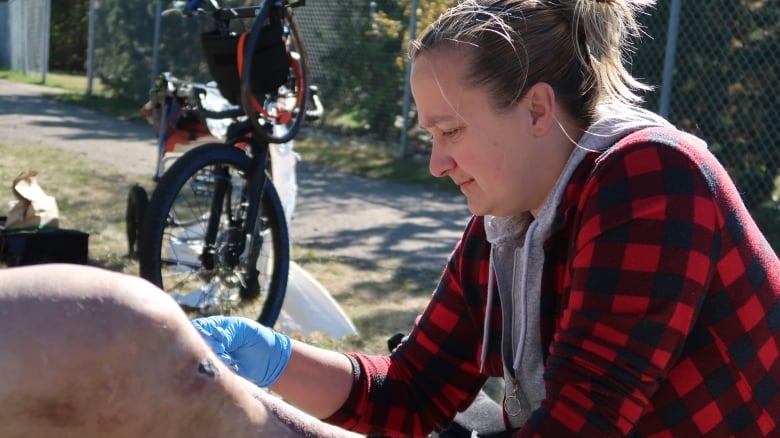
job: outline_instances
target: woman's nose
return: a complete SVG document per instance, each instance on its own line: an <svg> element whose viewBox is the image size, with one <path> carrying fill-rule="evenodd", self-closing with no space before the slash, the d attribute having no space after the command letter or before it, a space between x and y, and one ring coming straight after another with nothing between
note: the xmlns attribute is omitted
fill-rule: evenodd
<svg viewBox="0 0 780 438"><path fill-rule="evenodd" d="M429 172L435 177L444 177L455 167L455 163L453 159L437 141L433 141L429 163Z"/></svg>

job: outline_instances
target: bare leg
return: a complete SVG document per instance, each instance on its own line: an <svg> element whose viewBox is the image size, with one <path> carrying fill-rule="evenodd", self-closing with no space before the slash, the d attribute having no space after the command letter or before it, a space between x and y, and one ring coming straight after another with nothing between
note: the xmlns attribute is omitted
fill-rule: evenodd
<svg viewBox="0 0 780 438"><path fill-rule="evenodd" d="M237 437L254 436L294 437L305 436L354 436L309 417L260 391L247 391L247 382L230 372L211 351L195 331L177 304L166 294L142 279L95 268L75 265L41 265L0 270L0 374L3 380L0 392L0 436L156 437L227 436Z"/></svg>

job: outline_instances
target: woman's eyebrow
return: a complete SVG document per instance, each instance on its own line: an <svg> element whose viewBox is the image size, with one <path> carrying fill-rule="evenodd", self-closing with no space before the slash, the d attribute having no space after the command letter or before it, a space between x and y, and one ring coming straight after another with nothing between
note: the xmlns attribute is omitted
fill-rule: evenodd
<svg viewBox="0 0 780 438"><path fill-rule="evenodd" d="M432 115L434 116L418 117L419 121L419 125L424 128L434 126L443 122L448 122L457 121L459 118L453 115Z"/></svg>

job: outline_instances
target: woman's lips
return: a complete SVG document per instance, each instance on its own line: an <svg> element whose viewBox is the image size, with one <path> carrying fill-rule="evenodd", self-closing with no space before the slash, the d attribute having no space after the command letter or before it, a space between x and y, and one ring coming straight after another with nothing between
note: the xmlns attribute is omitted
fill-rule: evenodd
<svg viewBox="0 0 780 438"><path fill-rule="evenodd" d="M463 181L459 182L456 183L462 192L464 192L471 186L474 181L473 179Z"/></svg>

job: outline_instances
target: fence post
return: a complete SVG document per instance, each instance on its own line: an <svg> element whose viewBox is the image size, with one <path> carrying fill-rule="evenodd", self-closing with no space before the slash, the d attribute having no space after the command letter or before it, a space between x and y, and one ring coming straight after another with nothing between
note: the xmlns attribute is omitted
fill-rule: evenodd
<svg viewBox="0 0 780 438"><path fill-rule="evenodd" d="M95 12L97 4L96 5L96 0L89 0L88 31L87 54L87 86L86 93L88 96L92 94L93 89L94 67L94 50L95 28Z"/></svg>
<svg viewBox="0 0 780 438"><path fill-rule="evenodd" d="M162 6L162 0L156 0L155 19L153 41L153 55L151 73L150 89L153 87L158 75L159 49L161 28Z"/></svg>
<svg viewBox="0 0 780 438"><path fill-rule="evenodd" d="M411 63L407 58L406 63L404 82L404 91L402 111L402 127L401 138L399 148L399 157L405 157L407 150L409 122L409 111L411 104L410 77L411 67ZM409 42L416 38L416 18L417 0L412 0L411 4L409 28Z"/></svg>
<svg viewBox="0 0 780 438"><path fill-rule="evenodd" d="M51 0L45 0L44 5L45 11L43 15L42 33L43 33L42 41L41 60L41 83L45 85L49 63L49 49L51 12Z"/></svg>
<svg viewBox="0 0 780 438"><path fill-rule="evenodd" d="M659 113L662 117L667 118L669 114L671 87L672 89L674 61L678 36L680 15L680 0L672 0L670 11L665 52L663 75L662 80Z"/></svg>

